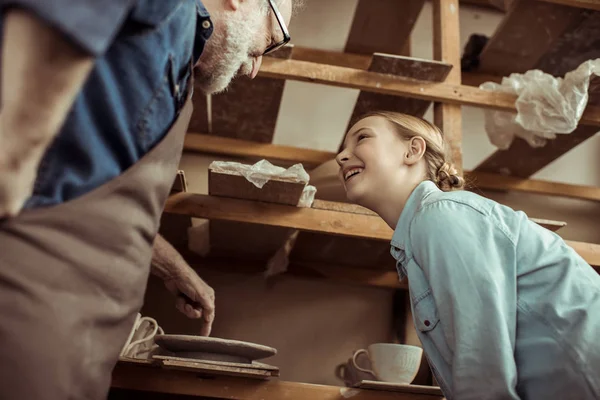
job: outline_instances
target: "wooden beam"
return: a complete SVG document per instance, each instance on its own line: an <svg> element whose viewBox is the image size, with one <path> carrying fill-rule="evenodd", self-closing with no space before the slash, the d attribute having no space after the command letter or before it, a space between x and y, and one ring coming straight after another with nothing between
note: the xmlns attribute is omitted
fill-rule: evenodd
<svg viewBox="0 0 600 400"><path fill-rule="evenodd" d="M305 166L316 166L334 160L336 153L269 144L260 144L246 141L195 134L187 134L184 150L189 151L214 154L229 157L243 157L251 159L266 159L270 161L276 161L280 164L290 164L301 163ZM591 186L577 185L538 180L519 178L496 173L491 173L480 171L464 171L467 181L481 189L498 190L506 190L595 201L600 201L600 188Z"/></svg>
<svg viewBox="0 0 600 400"><path fill-rule="evenodd" d="M433 0L433 31L434 39L433 47L435 59L449 64L453 66L444 82L461 85L461 59L459 19L459 5L458 0ZM434 122L442 131L449 146L452 160L458 170L462 172L462 117L460 105L436 102L434 106Z"/></svg>
<svg viewBox="0 0 600 400"><path fill-rule="evenodd" d="M368 70L373 55L358 54L339 52L295 46L292 53L292 59L302 61L343 67L362 70ZM462 83L469 86L478 86L485 82L493 82L500 83L503 77L495 75L476 72L463 72L461 74Z"/></svg>
<svg viewBox="0 0 600 400"><path fill-rule="evenodd" d="M393 75L430 82L443 82L454 67L450 64L442 62L424 60L386 54L375 53L372 58L369 66L368 71ZM374 93L361 91L359 95L347 128L348 129L358 121L358 119L366 113L372 111L391 111L404 113L421 117L425 114L431 103L427 101L399 96Z"/></svg>
<svg viewBox="0 0 600 400"><path fill-rule="evenodd" d="M517 96L505 93L489 92L471 86L419 81L383 74L335 66L323 65L304 61L269 59L265 58L262 65L260 75L274 78L294 80L356 89L378 93L400 95L408 97L432 101L509 111L516 111L515 103ZM594 106L588 106L581 119L580 124L600 126L600 107Z"/></svg>
<svg viewBox="0 0 600 400"><path fill-rule="evenodd" d="M592 186L576 185L540 180L535 180L478 171L471 171L465 173L468 184L482 189L506 191L505 190L563 197L595 201L600 201L600 188Z"/></svg>
<svg viewBox="0 0 600 400"><path fill-rule="evenodd" d="M188 133L185 138L184 150L188 151L232 157L239 157L253 159L266 159L272 162L283 162L287 164L301 163L306 166L316 166L330 160L335 157L335 153L280 145L261 143L238 139L234 139L196 133Z"/></svg>
<svg viewBox="0 0 600 400"><path fill-rule="evenodd" d="M384 53L409 56L410 46L410 35L426 0L404 0L401 5L395 0L359 0L357 5L345 48L346 52L363 54Z"/></svg>
<svg viewBox="0 0 600 400"><path fill-rule="evenodd" d="M368 215L282 205L188 193L179 193L169 197L165 206L165 212L188 215L192 217L243 222L261 225L283 227L312 232L383 241L390 241L392 236L393 232L381 218ZM600 265L600 244L594 244L566 241L567 244L575 248L586 261L596 267Z"/></svg>
<svg viewBox="0 0 600 400"><path fill-rule="evenodd" d="M564 5L576 8L595 10L600 10L600 1L596 0L536 0L555 4Z"/></svg>
<svg viewBox="0 0 600 400"><path fill-rule="evenodd" d="M211 129L210 134L265 143L271 143L274 134L285 84L282 80L260 77L253 79L246 77L239 77L230 84L227 91L211 96ZM270 55L264 59L286 59L291 57L292 47L286 47L281 50Z"/></svg>
<svg viewBox="0 0 600 400"><path fill-rule="evenodd" d="M304 400L308 399L333 400L352 398L352 400L434 400L443 397L437 396L376 390L367 390L292 382L277 379L265 381L260 380L228 377L220 377L198 376L198 374L182 371L160 369L160 368L121 362L116 365L112 375L112 387L118 389L132 390L177 395L197 396L201 398L247 400Z"/></svg>
<svg viewBox="0 0 600 400"><path fill-rule="evenodd" d="M480 54L479 71L503 76L507 76L511 73L523 73L535 67L545 54L550 50L557 39L567 31L570 27L578 24L581 18L581 10L570 7L529 0L514 0L508 12Z"/></svg>

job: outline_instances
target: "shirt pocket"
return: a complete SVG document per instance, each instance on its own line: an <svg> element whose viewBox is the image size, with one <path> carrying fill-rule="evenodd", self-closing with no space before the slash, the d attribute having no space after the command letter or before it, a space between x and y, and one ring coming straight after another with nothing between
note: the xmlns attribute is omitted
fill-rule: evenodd
<svg viewBox="0 0 600 400"><path fill-rule="evenodd" d="M438 325L440 320L439 317L438 312L431 290L428 289L426 292L418 296L414 301L414 316L416 328L421 332L426 333L432 331Z"/></svg>

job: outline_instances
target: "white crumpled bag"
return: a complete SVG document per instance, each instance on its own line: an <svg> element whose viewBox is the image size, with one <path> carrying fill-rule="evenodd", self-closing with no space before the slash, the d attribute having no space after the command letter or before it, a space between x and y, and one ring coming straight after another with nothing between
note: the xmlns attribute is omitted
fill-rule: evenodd
<svg viewBox="0 0 600 400"><path fill-rule="evenodd" d="M566 74L564 78L558 78L538 70L531 70L523 74L514 73L507 77L503 78L502 83L486 82L479 86L482 90L510 93L518 96L516 103L517 113L493 110L485 110L485 128L491 143L500 149L508 149L515 136L523 138L533 147L543 147L547 141L555 138L557 134L569 134L577 128L580 119L587 105L589 84L593 75L600 76L600 59L586 61L576 69Z"/></svg>

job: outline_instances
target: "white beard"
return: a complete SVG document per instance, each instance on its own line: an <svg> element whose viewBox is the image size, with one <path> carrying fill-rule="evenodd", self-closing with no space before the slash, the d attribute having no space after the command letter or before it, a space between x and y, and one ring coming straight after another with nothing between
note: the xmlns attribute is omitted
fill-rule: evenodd
<svg viewBox="0 0 600 400"><path fill-rule="evenodd" d="M206 94L214 94L224 91L233 79L239 75L249 75L252 70L253 60L251 56L256 51L253 51L254 43L260 39L257 37L264 15L257 11L255 14L242 21L233 18L229 15L219 15L220 29L215 29L207 42L203 53L196 67L195 75L197 86Z"/></svg>

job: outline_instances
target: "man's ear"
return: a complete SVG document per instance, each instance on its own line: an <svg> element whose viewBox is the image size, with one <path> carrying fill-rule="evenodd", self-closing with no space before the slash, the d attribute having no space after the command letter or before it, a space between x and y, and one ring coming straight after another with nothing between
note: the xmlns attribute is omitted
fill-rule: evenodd
<svg viewBox="0 0 600 400"><path fill-rule="evenodd" d="M426 142L422 137L416 136L410 139L407 144L407 151L404 162L409 165L415 164L422 159L426 150Z"/></svg>
<svg viewBox="0 0 600 400"><path fill-rule="evenodd" d="M225 4L225 9L233 11L237 11L239 8L241 4L244 0L223 0Z"/></svg>

